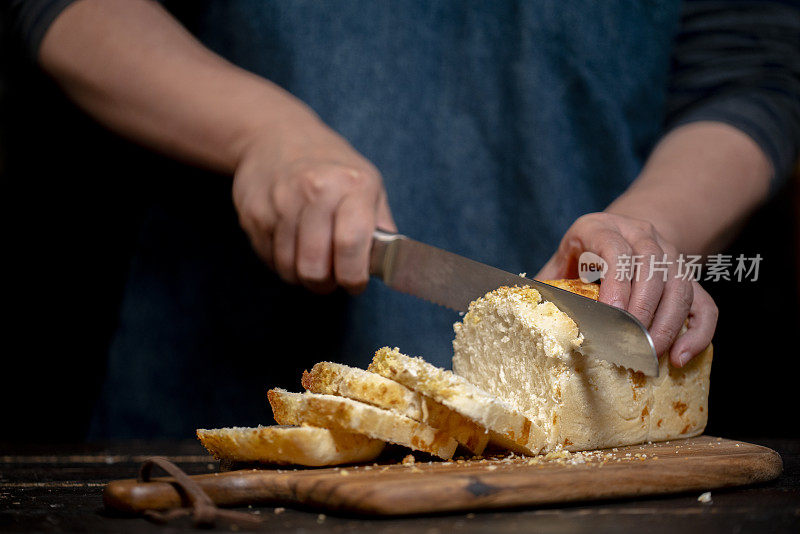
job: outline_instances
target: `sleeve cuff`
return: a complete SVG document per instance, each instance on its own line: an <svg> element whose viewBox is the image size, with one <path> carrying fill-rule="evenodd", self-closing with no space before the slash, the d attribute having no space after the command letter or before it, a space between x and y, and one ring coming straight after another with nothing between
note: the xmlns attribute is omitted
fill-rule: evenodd
<svg viewBox="0 0 800 534"><path fill-rule="evenodd" d="M77 0L49 0L43 1L23 0L12 3L11 32L26 54L32 61L36 61L41 43L47 31L53 22L61 13L64 9Z"/></svg>
<svg viewBox="0 0 800 534"><path fill-rule="evenodd" d="M701 121L712 121L725 123L738 129L750 137L763 151L772 164L773 172L771 187L773 191L779 189L794 172L798 156L798 148L792 140L800 138L800 118L794 117L796 104L787 96L764 90L751 90L725 93L706 99L675 117L668 125L669 130L685 124Z"/></svg>

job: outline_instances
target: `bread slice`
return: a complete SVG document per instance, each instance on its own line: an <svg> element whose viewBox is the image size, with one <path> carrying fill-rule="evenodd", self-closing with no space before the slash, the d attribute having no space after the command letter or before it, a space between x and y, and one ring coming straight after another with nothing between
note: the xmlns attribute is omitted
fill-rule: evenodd
<svg viewBox="0 0 800 534"><path fill-rule="evenodd" d="M309 393L293 393L280 389L272 389L267 393L276 421L281 424L308 425L336 430L363 434L372 438L390 442L417 450L429 453L444 459L452 458L458 443L444 431L438 430L404 416L357 401L338 396Z"/></svg>
<svg viewBox="0 0 800 534"><path fill-rule="evenodd" d="M661 360L659 377L654 379L606 361L583 356L577 350L583 340L574 321L530 287L502 287L474 301L461 322L455 324L453 369L456 373L509 403L534 422L545 434L545 452L562 447L572 451L619 446L702 434L707 420L707 404L712 351L710 346L683 368L673 368L665 357ZM597 300L598 285L573 281L548 281L548 283Z"/></svg>
<svg viewBox="0 0 800 534"><path fill-rule="evenodd" d="M475 455L480 455L487 445L489 438L488 431L476 423L428 397L412 390L395 381L365 370L331 362L319 362L309 371L304 371L301 384L310 392L321 394L338 395L366 403L381 408L392 411L446 432Z"/></svg>
<svg viewBox="0 0 800 534"><path fill-rule="evenodd" d="M217 459L241 462L256 462L276 464L290 464L308 466L324 466L371 461L381 453L384 447L384 442L359 434L306 426L302 427L290 426L260 426L255 428L238 427L214 429L197 429L197 436L205 448Z"/></svg>
<svg viewBox="0 0 800 534"><path fill-rule="evenodd" d="M407 387L432 398L445 406L489 430L491 441L503 447L525 454L537 454L543 445L543 434L529 419L498 398L480 389L463 378L445 370L432 365L420 358L404 355L396 348L392 349L385 347L377 351L368 370L401 383Z"/></svg>

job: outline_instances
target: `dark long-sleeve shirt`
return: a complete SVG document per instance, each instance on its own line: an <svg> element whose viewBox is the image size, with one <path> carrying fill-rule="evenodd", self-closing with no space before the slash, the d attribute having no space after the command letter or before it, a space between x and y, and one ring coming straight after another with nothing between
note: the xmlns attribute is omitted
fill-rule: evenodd
<svg viewBox="0 0 800 534"><path fill-rule="evenodd" d="M666 127L672 127L695 121L717 121L730 124L750 136L762 149L772 163L775 173L775 183L779 184L792 173L797 162L800 143L800 1L730 0L684 0L679 31L675 39L667 104ZM11 0L9 18L11 31L18 38L26 53L35 58L41 41L50 25L63 9L76 0Z"/></svg>
<svg viewBox="0 0 800 534"><path fill-rule="evenodd" d="M800 144L800 5L796 2L691 0L685 2L680 28L672 55L672 69L667 104L667 119L670 126L704 120L725 122L748 134L762 149L773 164L777 185L791 174L797 161Z"/></svg>
<svg viewBox="0 0 800 534"><path fill-rule="evenodd" d="M381 170L395 219L403 233L512 272L535 272L552 254L568 227L578 216L603 209L635 180L654 144L673 125L693 120L723 121L743 130L761 146L776 168L776 184L787 177L797 156L798 122L796 43L800 24L796 5L776 2L599 2L595 0L555 0L484 2L406 0L393 2L294 0L207 0L164 3L207 47L249 70L277 83L309 105ZM442 366L450 365L453 313L373 284L361 296L346 301L318 300L283 284L258 262L237 224L226 181L182 178L174 170L152 169L159 182L141 228L109 354L103 395L94 424L94 436L187 435L200 426L262 423L263 387L269 384L293 387L298 370L322 358L364 366L379 346L395 346ZM65 2L29 0L13 4L14 35L32 59L48 25Z"/></svg>

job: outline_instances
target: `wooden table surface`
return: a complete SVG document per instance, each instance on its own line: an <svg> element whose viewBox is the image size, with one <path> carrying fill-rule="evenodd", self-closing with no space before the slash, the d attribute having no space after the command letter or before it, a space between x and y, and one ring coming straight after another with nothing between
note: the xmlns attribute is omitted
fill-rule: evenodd
<svg viewBox="0 0 800 534"><path fill-rule="evenodd" d="M745 440L775 449L783 456L784 472L779 479L763 485L712 492L712 503L698 503L697 494L623 501L608 501L556 507L552 506L511 511L404 518L374 519L321 515L317 511L288 509L276 515L274 507L256 507L249 511L267 518L260 529L271 533L301 531L312 532L355 532L486 533L497 534L520 531L541 532L642 532L646 534L669 532L712 534L718 532L800 532L800 440L751 439ZM196 442L126 442L114 444L48 447L0 445L0 532L167 532L192 529L188 522L180 521L167 527L153 524L143 519L110 516L103 510L101 496L105 483L113 479L134 477L141 461L149 455L166 455L191 474L216 471L219 467Z"/></svg>

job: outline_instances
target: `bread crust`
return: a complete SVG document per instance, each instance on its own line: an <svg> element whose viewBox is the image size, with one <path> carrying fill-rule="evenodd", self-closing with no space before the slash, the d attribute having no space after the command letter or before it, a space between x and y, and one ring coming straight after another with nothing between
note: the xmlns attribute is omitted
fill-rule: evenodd
<svg viewBox="0 0 800 534"><path fill-rule="evenodd" d="M338 396L309 393L293 393L280 389L273 389L268 392L268 399L277 422L281 424L298 425L307 425L343 431L363 434L372 438L393 443L434 455L444 459L451 459L458 444L447 432L398 414L357 401Z"/></svg>
<svg viewBox="0 0 800 534"><path fill-rule="evenodd" d="M542 282L579 295L595 300L599 300L599 284L595 283L586 283L578 279L561 279L557 280L542 280Z"/></svg>
<svg viewBox="0 0 800 534"><path fill-rule="evenodd" d="M250 428L238 427L211 429L198 429L196 433L203 446L217 459L241 462L255 462L284 465L322 466L364 462L374 460L383 450L385 443L360 434L320 428L275 425Z"/></svg>
<svg viewBox="0 0 800 534"><path fill-rule="evenodd" d="M427 396L414 391L393 380L369 371L331 362L319 362L309 371L304 371L301 384L310 392L321 394L338 395L362 402L400 414L446 432L473 454L481 455L489 440L489 432L473 421Z"/></svg>

